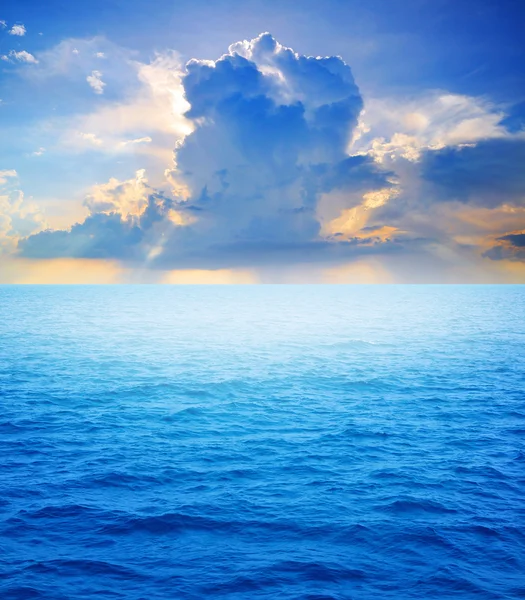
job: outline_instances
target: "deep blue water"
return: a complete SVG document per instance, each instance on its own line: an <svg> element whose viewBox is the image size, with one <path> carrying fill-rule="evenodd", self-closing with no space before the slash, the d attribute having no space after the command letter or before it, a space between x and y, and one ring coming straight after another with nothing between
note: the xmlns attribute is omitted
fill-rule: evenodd
<svg viewBox="0 0 525 600"><path fill-rule="evenodd" d="M5 599L233 599L524 598L525 589L525 286L77 286L0 286L0 598Z"/></svg>

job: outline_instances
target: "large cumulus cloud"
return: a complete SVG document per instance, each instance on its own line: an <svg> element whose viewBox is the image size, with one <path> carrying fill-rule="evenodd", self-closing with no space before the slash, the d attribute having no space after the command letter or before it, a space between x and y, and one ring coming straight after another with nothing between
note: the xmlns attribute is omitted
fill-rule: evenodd
<svg viewBox="0 0 525 600"><path fill-rule="evenodd" d="M145 71L155 83L162 78L162 98L169 97L177 104L180 136L172 162L166 170L164 191L150 187L142 170L126 182L114 179L94 187L84 202L89 217L67 230L47 230L19 241L19 253L33 258L62 257L116 259L158 269L261 267L321 261L334 263L369 254L403 254L405 266L424 255L430 265L452 269L460 263L495 266L494 260L523 261L522 231L525 225L525 133L516 125L510 127L504 110L485 99L438 92L424 93L412 99L368 99L366 108L349 66L339 57L307 57L279 44L270 34L263 34L253 40L236 43L218 61L191 60L181 74L180 66L157 58ZM158 122L171 119L169 110L158 114ZM134 142L149 140L146 128Z"/></svg>
<svg viewBox="0 0 525 600"><path fill-rule="evenodd" d="M350 156L347 151L363 107L363 101L348 65L339 57L305 57L281 45L268 33L252 40L236 43L217 61L189 61L183 79L184 95L190 107L185 117L193 123L193 130L176 149L176 165L166 173L175 193L174 199L145 187L135 212L123 211L122 206L111 201L87 201L90 217L66 231L47 231L20 242L21 254L34 257L61 256L117 258L122 260L147 261L149 265L162 267L209 266L238 263L289 260L313 260L356 252L375 252L379 244L388 249L393 244L371 237L341 241L323 236L318 202L330 203L331 195L345 193L347 208L358 203L365 193L392 187L392 175L368 155Z"/></svg>

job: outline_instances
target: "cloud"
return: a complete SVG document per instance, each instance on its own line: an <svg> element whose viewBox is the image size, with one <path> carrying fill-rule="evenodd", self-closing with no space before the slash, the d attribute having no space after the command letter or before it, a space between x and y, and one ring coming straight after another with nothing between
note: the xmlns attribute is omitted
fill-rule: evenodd
<svg viewBox="0 0 525 600"><path fill-rule="evenodd" d="M16 24L9 30L9 34L11 35L18 36L24 36L26 33L26 29L24 25L22 24Z"/></svg>
<svg viewBox="0 0 525 600"><path fill-rule="evenodd" d="M45 227L45 220L36 204L27 200L18 186L18 175L16 170L0 170L0 254L11 254L15 250L20 239L40 230Z"/></svg>
<svg viewBox="0 0 525 600"><path fill-rule="evenodd" d="M479 265L489 246L494 244L494 235L524 224L525 178L522 168L525 148L525 135L516 127L508 129L506 107L498 106L485 99L437 92L424 92L417 97L398 99L368 99L350 145L350 151L372 157L379 164L395 173L394 184L389 201L369 212L363 205L342 212L340 218L324 226L333 232L338 226L344 234L363 235L371 226L400 243L415 256L416 252L446 263L451 271L461 264Z"/></svg>
<svg viewBox="0 0 525 600"><path fill-rule="evenodd" d="M32 64L38 64L39 61L31 54L26 51L17 51L11 50L8 55L4 55L0 58L5 61L15 62L22 62Z"/></svg>
<svg viewBox="0 0 525 600"><path fill-rule="evenodd" d="M485 257L495 261L503 260L516 261L521 261L525 262L525 229L524 231L518 232L508 233L496 239L497 243L486 251L483 255Z"/></svg>
<svg viewBox="0 0 525 600"><path fill-rule="evenodd" d="M391 99L369 99L361 116L359 125L351 144L352 151L368 153L381 163L402 159L414 162L419 161L424 151L437 150L450 146L475 143L484 139L503 138L508 137L508 131L502 122L505 117L505 112L485 99L440 92L426 92L415 98Z"/></svg>
<svg viewBox="0 0 525 600"><path fill-rule="evenodd" d="M94 147L79 136L79 132L89 132L103 142L96 147L98 152L107 154L109 159L119 153L143 155L151 177L160 184L164 177L164 171L172 165L174 145L194 129L191 121L184 116L190 105L185 98L181 79L184 73L178 54L171 51L156 55L150 63L135 61L131 55L101 40L91 40L83 45L80 40L75 40L75 44L84 49L78 60L84 61L82 68L92 68L93 50L98 47L111 48L111 56L107 55L104 73L116 84L111 86L111 95L107 89L93 112L65 116L46 120L41 126L44 130L55 132L56 138L55 145L71 152L93 151ZM69 43L56 49L52 56L45 59L45 72L51 72L57 77L74 77L80 67L67 50L73 44ZM122 79L122 72L127 75Z"/></svg>
<svg viewBox="0 0 525 600"><path fill-rule="evenodd" d="M99 194L86 198L86 204L97 209L82 222L73 225L70 230L64 231L44 230L23 240L20 245L22 252L22 256L32 258L58 258L62 257L79 258L112 259L144 263L150 255L156 252L164 232L175 226L170 217L174 201L154 192L143 199L140 193L140 182L138 188L130 189L128 185L109 182L113 189L102 189ZM120 206L126 210L121 213L112 211ZM133 211L140 205L143 211L138 214Z"/></svg>
<svg viewBox="0 0 525 600"><path fill-rule="evenodd" d="M96 94L103 94L106 84L101 80L102 74L99 70L93 70L91 75L87 76L86 80L90 86Z"/></svg>
<svg viewBox="0 0 525 600"><path fill-rule="evenodd" d="M144 137L138 138L121 142L121 145L124 146L140 144L149 144L152 142L152 138L150 136L146 136Z"/></svg>
<svg viewBox="0 0 525 600"><path fill-rule="evenodd" d="M257 38L232 45L227 54L215 61L190 60L183 75L169 63L169 57L158 57L154 63L140 67L138 75L154 89L168 95L185 110L186 134L176 146L176 164L165 174L175 193L174 199L146 188L141 176L134 185L126 181L123 188L113 179L101 199L85 201L91 213L85 222L73 226L70 231L43 232L24 241L20 247L24 256L99 256L146 261L150 267L167 268L180 265L204 268L233 264L244 265L287 260L293 261L332 260L354 254L376 252L381 244L390 252L395 244L375 236L338 239L323 236L321 219L316 210L322 196L329 206L334 194L346 195L351 206L364 202L369 208L388 200L392 173L378 166L370 156L348 156L347 148L364 104L349 67L340 57L307 57L279 44L270 34L263 34ZM126 190L125 195L140 193L131 210L113 200L117 190ZM138 146L152 136L140 136L131 141ZM170 92L182 84L185 97ZM381 190L381 202L369 194ZM341 210L348 206L338 198Z"/></svg>
<svg viewBox="0 0 525 600"><path fill-rule="evenodd" d="M87 38L69 38L46 50L38 52L39 66L30 76L35 81L49 80L55 78L57 82L61 79L66 80L70 86L74 84L83 90L85 88L86 74L98 69L101 61L96 57L96 53L102 53L108 57L104 64L104 75L110 74L116 90L128 91L136 69L134 64L135 52L113 43L102 36Z"/></svg>
<svg viewBox="0 0 525 600"><path fill-rule="evenodd" d="M77 136L82 140L88 142L88 144L96 146L102 146L103 144L103 140L98 137L97 136L97 135L93 133L77 132Z"/></svg>
<svg viewBox="0 0 525 600"><path fill-rule="evenodd" d="M139 170L132 179L124 181L112 179L107 183L94 186L84 201L84 205L89 211L89 216L81 223L74 224L69 230L45 230L20 242L21 256L32 258L58 258L63 257L80 258L115 259L125 261L145 262L158 251L164 237L191 220L191 216L180 214L175 201L152 189L148 184L144 170Z"/></svg>
<svg viewBox="0 0 525 600"><path fill-rule="evenodd" d="M372 227L367 226L370 215L374 210L386 204L399 195L400 190L394 187L389 187L364 193L356 199L355 206L339 210L335 216L332 212L331 218L325 218L323 224L323 232L325 236L340 239L350 239L354 238L369 239L373 237L381 241L385 241L394 238L397 228L380 225ZM344 197L342 202L348 204L348 198Z"/></svg>
<svg viewBox="0 0 525 600"><path fill-rule="evenodd" d="M0 185L7 183L8 179L17 177L18 175L16 171L17 170L10 169L12 170L0 170Z"/></svg>
<svg viewBox="0 0 525 600"><path fill-rule="evenodd" d="M107 215L103 213L89 216L84 222L74 225L70 231L43 231L32 236L23 241L22 248L24 257L35 258L56 258L61 257L106 259L113 258L118 259L133 258L136 246L142 241L142 233L139 227L128 220L122 220L119 215L113 214Z"/></svg>
<svg viewBox="0 0 525 600"><path fill-rule="evenodd" d="M508 242L515 247L520 248L525 248L525 232L514 234L508 234L497 239L503 241Z"/></svg>
<svg viewBox="0 0 525 600"><path fill-rule="evenodd" d="M94 186L92 190L85 200L84 204L92 214L99 213L107 213L105 214L117 213L125 217L132 215L139 216L144 212L148 202L148 196L151 191L147 185L147 181L144 170L138 170L134 178L127 181L121 182L116 179L111 179L108 183Z"/></svg>
<svg viewBox="0 0 525 600"><path fill-rule="evenodd" d="M5 29L7 26L7 24L5 20L0 20L0 27L1 29Z"/></svg>
<svg viewBox="0 0 525 600"><path fill-rule="evenodd" d="M349 66L339 57L307 57L281 45L269 34L234 44L216 61L192 60L183 68L176 53L158 54L149 65L128 59L140 84L125 98L102 106L94 113L75 118L63 140L72 147L100 152L137 152L141 157L158 156L155 176L140 170L134 178L95 186L84 202L89 217L66 230L48 230L20 241L19 254L35 258L79 257L113 259L155 269L279 268L302 263L338 265L362 257L391 261L397 256L420 265L424 281L432 279L432 269L461 279L469 269L497 268L487 258L517 261L522 251L514 238L525 226L524 134L507 126L505 110L484 99L432 91L410 99L370 99L365 107ZM173 163L167 167L174 147ZM162 182L157 172L165 170Z"/></svg>
<svg viewBox="0 0 525 600"><path fill-rule="evenodd" d="M425 152L422 162L422 178L433 185L434 199L441 201L450 201L457 200L488 207L494 207L509 203L520 204L525 201L525 139L496 139L483 140L473 145L451 147Z"/></svg>
<svg viewBox="0 0 525 600"><path fill-rule="evenodd" d="M216 253L223 247L230 256L238 245L239 252L253 251L274 256L289 252L293 260L297 259L296 247L311 254L318 248L320 253L327 251L316 209L321 196L339 190L356 192L388 186L387 175L366 157L349 157L346 150L363 105L349 66L337 57L305 57L281 45L267 33L257 38L232 45L228 53L215 62L191 60L187 66L187 73L183 81L186 97L191 106L187 116L194 122L195 131L186 137L176 154L177 165L171 174L191 192L184 209L198 215L194 229L203 246L211 243ZM177 239L169 240L159 261L175 259L180 250Z"/></svg>
<svg viewBox="0 0 525 600"><path fill-rule="evenodd" d="M501 125L505 127L510 133L520 133L525 131L525 100L511 106L506 115L501 121Z"/></svg>

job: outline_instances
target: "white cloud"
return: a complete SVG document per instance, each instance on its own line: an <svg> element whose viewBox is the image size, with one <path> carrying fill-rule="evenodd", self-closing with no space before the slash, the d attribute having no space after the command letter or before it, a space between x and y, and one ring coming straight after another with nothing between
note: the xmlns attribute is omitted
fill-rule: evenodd
<svg viewBox="0 0 525 600"><path fill-rule="evenodd" d="M173 167L173 150L177 143L193 130L193 124L183 115L189 108L189 103L185 99L181 79L183 72L179 57L174 51L158 55L149 65L134 61L129 62L128 84L135 81L128 94L119 101L106 102L91 113L65 118L61 118L45 123L46 128L59 132L58 144L79 152L85 151L90 146L79 136L79 132L88 132L105 143L98 145L98 150L112 155L131 152L144 155L151 181L160 187L166 183L164 175L165 170ZM121 62L110 71L112 81L124 69ZM110 63L118 53L115 48L106 62Z"/></svg>
<svg viewBox="0 0 525 600"><path fill-rule="evenodd" d="M90 86L96 94L103 94L104 88L107 85L101 80L102 74L99 70L93 70L91 75L87 76L86 80Z"/></svg>
<svg viewBox="0 0 525 600"><path fill-rule="evenodd" d="M2 28L3 29L7 27L7 24L5 20L0 20L0 28Z"/></svg>
<svg viewBox="0 0 525 600"><path fill-rule="evenodd" d="M96 146L100 146L103 145L103 140L98 137L94 133L90 133L78 132L78 137L85 141L90 143L91 144Z"/></svg>
<svg viewBox="0 0 525 600"><path fill-rule="evenodd" d="M16 170L1 170L0 175L0 254L13 252L16 248L19 239L42 230L46 225L45 220L37 205L25 198L23 193L18 187L18 176Z"/></svg>
<svg viewBox="0 0 525 600"><path fill-rule="evenodd" d="M95 104L95 111L83 114L51 115L38 125L47 132L47 140L54 135L54 140L45 142L57 148L61 146L69 151L82 152L96 149L107 154L109 159L114 159L118 153L130 153L143 155L150 179L157 186L165 185L164 171L173 167L173 149L182 138L193 130L193 123L183 115L189 108L189 104L185 99L181 79L184 69L179 55L171 50L158 55L149 63L138 62L134 52L114 44L102 37L86 39L69 39L46 51L38 53L39 67L24 70L24 77L35 82L39 87L52 78L55 86L64 85L64 94L79 95L86 81L86 76L96 70L95 77L104 83L111 82L111 98ZM91 133L97 139L88 140L79 136L79 132ZM100 53L104 54L104 68L100 68ZM103 87L105 94L100 97L105 99L108 91ZM75 48L80 54L72 54ZM84 87L91 92L92 88Z"/></svg>
<svg viewBox="0 0 525 600"><path fill-rule="evenodd" d="M104 52L96 52L95 55L96 58L106 58L106 56Z"/></svg>
<svg viewBox="0 0 525 600"><path fill-rule="evenodd" d="M504 116L504 112L485 99L440 92L431 92L418 98L389 100L368 99L360 120L358 131L350 146L351 151L368 153L381 163L401 158L410 161L417 161L425 150L439 149L449 145L458 145L478 142L483 139L509 137L508 131L499 123Z"/></svg>
<svg viewBox="0 0 525 600"><path fill-rule="evenodd" d="M43 155L46 150L45 148L41 147L40 148L32 153L33 156L39 156Z"/></svg>
<svg viewBox="0 0 525 600"><path fill-rule="evenodd" d="M121 142L121 146L135 145L138 144L148 144L152 142L152 138L148 136L144 136L146 137L138 138Z"/></svg>
<svg viewBox="0 0 525 600"><path fill-rule="evenodd" d="M41 78L58 77L63 77L70 80L85 81L86 74L96 69L99 62L96 58L96 54L101 52L108 58L105 64L104 73L111 74L112 81L116 82L122 87L126 85L135 70L132 63L134 52L114 44L101 36L90 38L72 38L64 40L55 46L47 50L39 52L38 56L40 63L40 69L33 75Z"/></svg>
<svg viewBox="0 0 525 600"><path fill-rule="evenodd" d="M16 24L18 25L14 25L9 31L10 36L11 35L18 36L24 36L26 33L26 29L24 25L22 24Z"/></svg>
<svg viewBox="0 0 525 600"><path fill-rule="evenodd" d="M14 62L14 61L27 63L32 64L38 64L39 61L31 54L26 51L19 51L11 50L8 55L3 55L1 58L2 60L10 62Z"/></svg>
<svg viewBox="0 0 525 600"><path fill-rule="evenodd" d="M5 184L9 178L16 178L18 175L16 171L17 170L0 170L0 184Z"/></svg>
<svg viewBox="0 0 525 600"><path fill-rule="evenodd" d="M90 193L85 199L84 204L92 214L97 213L102 213L107 214L114 213L118 213L125 217L132 215L140 215L144 210L148 202L148 196L152 191L147 185L147 180L144 168L137 171L134 178L124 181L120 181L115 178L111 178L108 183L93 186Z"/></svg>

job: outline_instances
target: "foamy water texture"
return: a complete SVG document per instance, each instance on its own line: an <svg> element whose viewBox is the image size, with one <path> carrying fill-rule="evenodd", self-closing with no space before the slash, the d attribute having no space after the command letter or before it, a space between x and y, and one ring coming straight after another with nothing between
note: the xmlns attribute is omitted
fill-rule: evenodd
<svg viewBox="0 0 525 600"><path fill-rule="evenodd" d="M0 385L2 409L0 423L0 598L5 599L223 599L521 598L525 596L525 324L525 288L517 286L428 286L34 287L0 287Z"/></svg>

